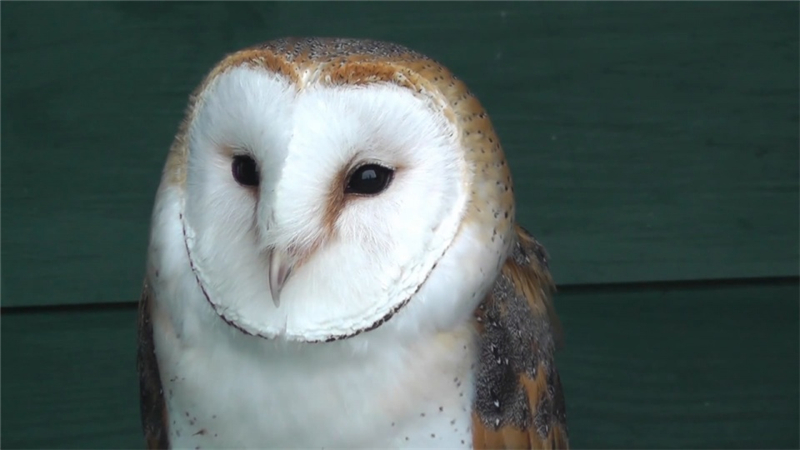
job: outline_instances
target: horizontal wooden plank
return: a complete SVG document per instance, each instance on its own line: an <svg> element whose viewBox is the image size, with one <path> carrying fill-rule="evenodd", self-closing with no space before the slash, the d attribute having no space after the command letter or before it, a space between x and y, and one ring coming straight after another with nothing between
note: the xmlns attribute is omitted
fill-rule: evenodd
<svg viewBox="0 0 800 450"><path fill-rule="evenodd" d="M282 35L340 35L394 40L435 56L467 81L488 108L505 146L516 181L520 221L535 232L551 251L555 276L561 284L798 275L798 262L798 6L796 2L745 3L477 2L460 5L432 2L415 3L91 2L8 2L2 4L2 113L4 305L37 305L131 300L136 298L143 267L150 208L165 154L191 89L225 52Z"/></svg>
<svg viewBox="0 0 800 450"><path fill-rule="evenodd" d="M570 295L562 297L557 306L567 331L566 349L560 361L563 367L571 428L574 432L576 448L796 448L800 443L798 396L799 360L798 285L752 287L709 287L637 293L605 292L601 295Z"/></svg>
<svg viewBox="0 0 800 450"><path fill-rule="evenodd" d="M798 430L798 351L798 285L792 284L586 291L558 294L557 307L566 331L566 346L558 359L566 394L571 435L575 448L798 448ZM2 328L2 448L133 448L141 446L135 366L135 309L131 307L82 311L4 314Z"/></svg>

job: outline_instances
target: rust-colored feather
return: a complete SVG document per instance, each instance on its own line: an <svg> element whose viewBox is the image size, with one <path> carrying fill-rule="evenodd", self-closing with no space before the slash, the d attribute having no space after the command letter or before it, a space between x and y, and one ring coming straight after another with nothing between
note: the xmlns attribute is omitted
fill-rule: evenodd
<svg viewBox="0 0 800 450"><path fill-rule="evenodd" d="M147 449L169 449L168 428L168 416L155 351L151 318L152 306L152 292L147 281L145 281L138 311L138 351L137 360L140 388L140 410L142 425L146 443Z"/></svg>
<svg viewBox="0 0 800 450"><path fill-rule="evenodd" d="M552 449L569 447L564 394L553 356L562 332L551 299L553 284L547 266L547 256L542 246L521 227L516 227L517 241L511 256L506 262L492 290L476 311L475 324L481 338L481 358L478 370L476 398L473 416L473 445L475 449Z"/></svg>

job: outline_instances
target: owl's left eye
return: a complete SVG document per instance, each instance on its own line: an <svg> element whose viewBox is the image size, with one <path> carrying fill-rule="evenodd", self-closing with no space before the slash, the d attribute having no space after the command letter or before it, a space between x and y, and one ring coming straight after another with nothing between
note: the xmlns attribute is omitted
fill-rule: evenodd
<svg viewBox="0 0 800 450"><path fill-rule="evenodd" d="M392 169L376 164L366 164L356 169L349 178L345 189L345 193L369 195L375 195L385 190L391 182L394 172Z"/></svg>
<svg viewBox="0 0 800 450"><path fill-rule="evenodd" d="M258 167L256 162L252 157L245 155L235 155L233 159L231 168L233 177L240 185L247 186L259 186L260 178L258 171Z"/></svg>

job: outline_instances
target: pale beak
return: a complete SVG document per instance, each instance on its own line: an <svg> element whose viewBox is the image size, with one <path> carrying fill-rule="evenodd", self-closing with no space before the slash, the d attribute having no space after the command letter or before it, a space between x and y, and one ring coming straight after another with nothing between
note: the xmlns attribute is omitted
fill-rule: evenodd
<svg viewBox="0 0 800 450"><path fill-rule="evenodd" d="M277 249L272 249L269 254L269 283L271 295L276 308L280 306L280 293L286 281L289 277L292 271L293 263L285 252Z"/></svg>

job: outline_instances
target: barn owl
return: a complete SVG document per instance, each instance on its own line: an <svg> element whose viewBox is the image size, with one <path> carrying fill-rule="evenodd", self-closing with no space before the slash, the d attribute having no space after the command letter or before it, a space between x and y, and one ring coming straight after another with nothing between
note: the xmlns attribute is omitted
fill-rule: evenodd
<svg viewBox="0 0 800 450"><path fill-rule="evenodd" d="M559 326L551 302L552 283L543 247L516 223L511 173L488 115L474 95L449 70L428 57L393 43L350 39L293 38L273 41L227 55L207 76L191 97L186 115L169 152L153 209L145 282L139 309L139 368L143 427L148 448L199 448L566 448L568 444L564 395L554 359Z"/></svg>

